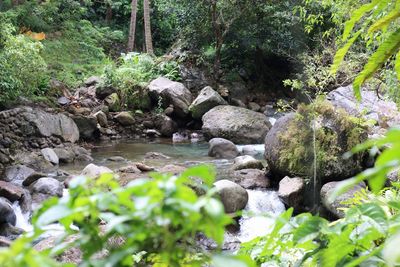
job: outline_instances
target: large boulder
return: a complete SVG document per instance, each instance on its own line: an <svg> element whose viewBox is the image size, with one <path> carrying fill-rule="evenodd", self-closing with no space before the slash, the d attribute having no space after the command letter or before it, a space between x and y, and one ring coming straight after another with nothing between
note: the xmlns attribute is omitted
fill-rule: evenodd
<svg viewBox="0 0 400 267"><path fill-rule="evenodd" d="M0 181L0 197L3 197L7 199L12 202L19 200L23 196L24 192L24 190L23 188L8 182L2 181Z"/></svg>
<svg viewBox="0 0 400 267"><path fill-rule="evenodd" d="M60 138L64 141L73 143L79 140L79 130L77 126L74 121L70 118L63 114L53 114L37 109L31 109L27 108L25 113L23 113L26 121L30 123L30 127L25 127L22 129L24 133L29 136L41 136L46 137L55 136Z"/></svg>
<svg viewBox="0 0 400 267"><path fill-rule="evenodd" d="M49 177L44 177L39 179L35 182L30 185L29 188L32 198L32 205L33 209L35 209L44 201L49 198L54 196L61 197L63 196L63 192L64 186L61 182L53 178Z"/></svg>
<svg viewBox="0 0 400 267"><path fill-rule="evenodd" d="M57 155L53 149L51 148L45 148L41 150L41 153L45 159L46 160L55 165L58 165L59 163L59 159Z"/></svg>
<svg viewBox="0 0 400 267"><path fill-rule="evenodd" d="M208 86L203 89L200 92L198 96L189 107L189 111L191 112L193 118L197 119L201 119L204 114L211 109L216 106L221 105L227 105L227 103L219 94L219 93L214 90L209 86Z"/></svg>
<svg viewBox="0 0 400 267"><path fill-rule="evenodd" d="M164 77L161 77L154 80L149 84L148 88L151 96L156 103L161 99L165 108L171 104L174 108L174 114L180 117L186 117L189 112L189 107L192 101L192 95L190 91L181 83L172 81Z"/></svg>
<svg viewBox="0 0 400 267"><path fill-rule="evenodd" d="M157 116L156 120L155 121L155 125L158 130L161 134L162 135L166 137L172 137L174 133L178 131L178 126L176 122L166 115L160 114L162 115Z"/></svg>
<svg viewBox="0 0 400 267"><path fill-rule="evenodd" d="M293 207L296 211L300 208L303 203L305 186L305 182L304 179L298 177L292 178L291 178L287 176L279 182L279 186L278 195L285 204L285 205L289 207Z"/></svg>
<svg viewBox="0 0 400 267"><path fill-rule="evenodd" d="M244 188L237 184L231 181L227 180L220 180L216 182L215 181L214 185L221 200L224 206L226 213L234 213L238 211L243 210L247 204L248 200L248 193Z"/></svg>
<svg viewBox="0 0 400 267"><path fill-rule="evenodd" d="M228 140L221 138L214 138L209 141L209 148L208 155L212 157L221 158L233 158L238 157L239 153L238 149L234 143Z"/></svg>
<svg viewBox="0 0 400 267"><path fill-rule="evenodd" d="M16 222L16 216L13 209L12 204L6 199L2 197L0 197L0 225L3 224L10 224L14 226L15 226Z"/></svg>
<svg viewBox="0 0 400 267"><path fill-rule="evenodd" d="M314 167L314 155L316 155L316 160L317 164L316 169L318 178L324 183L334 180L342 180L348 177L355 175L363 169L363 154L360 153L347 159L343 158L344 153L350 150L356 145L365 141L367 137L366 129L350 117L345 111L336 109L327 101L320 101L318 100L310 106L301 105L298 112L288 114L278 120L269 132L265 140L265 157L271 170L275 176L280 177L289 176L307 178L313 177ZM314 114L314 120L311 114Z"/></svg>
<svg viewBox="0 0 400 267"><path fill-rule="evenodd" d="M2 180L8 182L10 182L16 185L22 185L23 181L31 175L35 173L35 170L32 169L24 165L13 165L15 166L10 166L6 168L4 173L0 178Z"/></svg>
<svg viewBox="0 0 400 267"><path fill-rule="evenodd" d="M241 186L246 189L264 189L270 187L270 181L266 176L266 172L258 169L242 169L233 172L232 179L233 181Z"/></svg>
<svg viewBox="0 0 400 267"><path fill-rule="evenodd" d="M245 156L240 156L235 158L233 164L232 168L233 170L250 169L258 169L262 170L264 168L263 163L259 160L256 159L251 156L247 155L243 155Z"/></svg>
<svg viewBox="0 0 400 267"><path fill-rule="evenodd" d="M333 214L336 218L344 218L344 213L343 208L347 208L349 206L345 202L350 199L354 198L356 193L366 189L366 185L363 181L351 188L351 189L340 195L334 200L331 200L331 196L337 188L337 187L341 185L344 181L341 182L330 182L322 186L320 193L321 201L324 207Z"/></svg>
<svg viewBox="0 0 400 267"><path fill-rule="evenodd" d="M98 128L97 127L97 118L93 116L87 116L77 115L79 116L74 116L73 119L77 126L79 130L80 137L85 140L91 140L98 139L100 136L100 132Z"/></svg>
<svg viewBox="0 0 400 267"><path fill-rule="evenodd" d="M75 153L71 150L73 149L67 148L55 148L53 149L57 156L58 156L60 164L61 163L69 163L73 162L75 158Z"/></svg>
<svg viewBox="0 0 400 267"><path fill-rule="evenodd" d="M133 117L130 112L123 111L125 112L119 112L115 117L115 118L121 125L126 126L134 125L135 121Z"/></svg>
<svg viewBox="0 0 400 267"><path fill-rule="evenodd" d="M98 166L94 164L90 164L86 166L81 173L81 175L90 178L97 178L104 174L113 174L113 171L106 167L102 166Z"/></svg>
<svg viewBox="0 0 400 267"><path fill-rule="evenodd" d="M258 144L263 142L266 135L271 127L271 124L263 114L259 113L243 108L225 105L226 106L219 106L215 107L202 116L203 125L202 129L206 137L209 138L219 137L228 139L237 144Z"/></svg>

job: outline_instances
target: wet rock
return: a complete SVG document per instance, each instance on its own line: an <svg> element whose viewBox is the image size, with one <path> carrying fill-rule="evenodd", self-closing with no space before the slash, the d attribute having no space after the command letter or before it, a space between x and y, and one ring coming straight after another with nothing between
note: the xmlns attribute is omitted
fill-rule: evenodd
<svg viewBox="0 0 400 267"><path fill-rule="evenodd" d="M178 132L173 134L172 139L173 143L177 143L190 141L189 140L189 134L186 132Z"/></svg>
<svg viewBox="0 0 400 267"><path fill-rule="evenodd" d="M97 127L97 118L93 116L74 116L73 119L77 126L79 130L80 137L85 140L93 140L98 139L100 135L100 131Z"/></svg>
<svg viewBox="0 0 400 267"><path fill-rule="evenodd" d="M322 186L320 194L322 205L329 211L338 218L344 218L344 211L341 209L348 207L347 205L343 203L350 199L354 198L356 193L366 189L366 186L364 182L359 183L349 190L336 198L333 202L330 202L330 197L331 195L341 183L346 182L344 181L340 182L330 182Z"/></svg>
<svg viewBox="0 0 400 267"><path fill-rule="evenodd" d="M124 112L126 111L122 112L121 112L116 115L115 118L121 125L125 126L129 126L135 124L135 121L132 115L128 112Z"/></svg>
<svg viewBox="0 0 400 267"><path fill-rule="evenodd" d="M258 106L258 104L254 102L250 102L248 105L249 109L256 112L259 112L261 108L259 104Z"/></svg>
<svg viewBox="0 0 400 267"><path fill-rule="evenodd" d="M0 247L7 247L11 246L11 240L10 240L3 236L0 236Z"/></svg>
<svg viewBox="0 0 400 267"><path fill-rule="evenodd" d="M221 158L234 158L238 156L239 152L235 144L232 142L228 140L221 138L214 138L209 141L209 148L208 155L212 157Z"/></svg>
<svg viewBox="0 0 400 267"><path fill-rule="evenodd" d="M264 189L270 187L270 181L266 176L266 172L258 169L242 169L240 170L234 171L233 176L233 181L241 186L246 189L259 189L257 188Z"/></svg>
<svg viewBox="0 0 400 267"><path fill-rule="evenodd" d="M121 106L120 100L118 95L117 93L113 93L109 95L104 99L104 103L108 106L110 111L115 112L119 110L120 110Z"/></svg>
<svg viewBox="0 0 400 267"><path fill-rule="evenodd" d="M145 172L154 171L155 169L155 168L142 163L135 163L136 167L141 171Z"/></svg>
<svg viewBox="0 0 400 267"><path fill-rule="evenodd" d="M32 169L23 165L13 165L15 166L10 166L6 168L3 176L0 176L3 181L10 182L17 185L22 185L22 182L28 177L36 171Z"/></svg>
<svg viewBox="0 0 400 267"><path fill-rule="evenodd" d="M59 163L59 159L57 155L54 151L53 149L49 148L45 148L41 150L41 152L44 158L51 163L55 165L58 165Z"/></svg>
<svg viewBox="0 0 400 267"><path fill-rule="evenodd" d="M29 189L32 195L38 194L38 193L50 196L55 196L62 197L64 188L62 183L55 179L51 177L45 177L38 179L36 182L32 183L29 187Z"/></svg>
<svg viewBox="0 0 400 267"><path fill-rule="evenodd" d="M15 225L8 223L3 223L5 224L0 224L0 236L6 237L8 239L13 241L14 240L24 233L24 230L15 226Z"/></svg>
<svg viewBox="0 0 400 267"><path fill-rule="evenodd" d="M271 127L271 125L263 114L239 107L229 106L217 106L206 113L202 118L203 124L202 130L207 138L211 138L218 137L225 138L237 144L258 144L263 142L267 133Z"/></svg>
<svg viewBox="0 0 400 267"><path fill-rule="evenodd" d="M117 171L124 173L142 173L142 171L135 165L130 165L128 166L119 168L119 170Z"/></svg>
<svg viewBox="0 0 400 267"><path fill-rule="evenodd" d="M249 145L245 145L247 146L243 146L241 154L242 153L243 155L247 155L254 156L259 154L259 150L258 152L254 147L255 146Z"/></svg>
<svg viewBox="0 0 400 267"><path fill-rule="evenodd" d="M47 176L46 174L39 172L34 172L25 179L22 184L24 185L22 186L28 186L32 184L32 183L37 181L39 179Z"/></svg>
<svg viewBox="0 0 400 267"><path fill-rule="evenodd" d="M145 136L152 137L156 137L161 136L161 133L156 130L152 129L148 129L143 132L147 135Z"/></svg>
<svg viewBox="0 0 400 267"><path fill-rule="evenodd" d="M174 175L178 175L185 171L186 169L186 167L181 166L177 165L169 164L171 165L167 165L158 170L161 173L168 173Z"/></svg>
<svg viewBox="0 0 400 267"><path fill-rule="evenodd" d="M120 156L112 156L114 157L110 157L106 160L117 162L121 162L126 161L126 159Z"/></svg>
<svg viewBox="0 0 400 267"><path fill-rule="evenodd" d="M3 181L0 181L0 197L3 197L7 199L11 202L17 201L17 200L21 199L21 198L24 193L24 192L23 188L20 187L11 183Z"/></svg>
<svg viewBox="0 0 400 267"><path fill-rule="evenodd" d="M93 178L97 178L104 174L113 174L113 171L106 167L102 166L98 166L94 164L90 164L86 166L81 173L81 175L86 177Z"/></svg>
<svg viewBox="0 0 400 267"><path fill-rule="evenodd" d="M94 114L95 118L96 116L97 121L101 127L108 127L108 121L107 116L103 111L99 111Z"/></svg>
<svg viewBox="0 0 400 267"><path fill-rule="evenodd" d="M154 102L158 102L159 98L161 98L165 107L172 105L174 108L174 114L180 117L186 117L189 112L189 107L192 100L192 96L190 91L181 83L172 81L164 77L161 77L154 80L149 84L148 88L151 96Z"/></svg>
<svg viewBox="0 0 400 267"><path fill-rule="evenodd" d="M150 159L155 160L153 159L165 160L170 159L170 157L165 155L161 153L155 152L149 152L145 154L144 158L146 159Z"/></svg>
<svg viewBox="0 0 400 267"><path fill-rule="evenodd" d="M233 170L250 169L258 169L262 170L264 167L261 161L256 159L251 156L247 155L243 155L245 156L240 156L235 158L234 161L232 168Z"/></svg>
<svg viewBox="0 0 400 267"><path fill-rule="evenodd" d="M234 213L243 209L244 209L248 201L248 193L244 188L237 184L231 181L227 180L220 180L216 182L215 181L214 185L221 200L224 206L226 213Z"/></svg>
<svg viewBox="0 0 400 267"><path fill-rule="evenodd" d="M58 156L60 164L61 163L70 163L74 161L75 157L75 155L73 151L70 150L72 149L62 148L55 148L53 149L57 156Z"/></svg>
<svg viewBox="0 0 400 267"><path fill-rule="evenodd" d="M11 202L6 199L7 198L0 197L0 225L3 224L10 224L13 226L15 226L16 222L16 216L13 209Z"/></svg>
<svg viewBox="0 0 400 267"><path fill-rule="evenodd" d="M299 210L302 204L303 204L305 184L304 179L296 177L295 178L291 178L287 176L286 175L279 183L279 187L278 194L281 199L285 204L285 205L289 207L293 207L295 210Z"/></svg>
<svg viewBox="0 0 400 267"><path fill-rule="evenodd" d="M191 112L193 118L197 119L201 119L204 114L216 106L221 105L227 105L227 103L219 94L219 93L214 90L209 86L208 86L203 89L200 92L198 96L189 107L189 111Z"/></svg>
<svg viewBox="0 0 400 267"><path fill-rule="evenodd" d="M176 122L174 121L169 117L165 115L162 115L158 116L155 123L156 127L161 134L166 137L172 137L174 133L178 131L178 126Z"/></svg>

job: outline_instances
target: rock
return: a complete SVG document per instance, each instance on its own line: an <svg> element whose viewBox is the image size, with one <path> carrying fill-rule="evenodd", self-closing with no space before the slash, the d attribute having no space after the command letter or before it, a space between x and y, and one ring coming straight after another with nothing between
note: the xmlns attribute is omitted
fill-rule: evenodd
<svg viewBox="0 0 400 267"><path fill-rule="evenodd" d="M106 167L102 166L98 166L94 164L90 164L86 166L81 173L81 175L86 177L93 178L97 178L104 174L113 174L113 171Z"/></svg>
<svg viewBox="0 0 400 267"><path fill-rule="evenodd" d="M249 109L256 112L259 112L261 108L259 104L258 106L258 104L254 102L250 102L248 105Z"/></svg>
<svg viewBox="0 0 400 267"><path fill-rule="evenodd" d="M57 155L54 151L53 149L49 148L45 148L41 150L41 153L46 160L55 165L58 165L59 163L59 159Z"/></svg>
<svg viewBox="0 0 400 267"><path fill-rule="evenodd" d="M97 118L93 116L84 116L78 115L80 116L74 116L73 119L77 126L79 130L80 137L85 140L94 140L99 138L100 136L100 132L98 128L97 127Z"/></svg>
<svg viewBox="0 0 400 267"><path fill-rule="evenodd" d="M25 179L22 184L24 186L28 186L34 182L35 182L39 179L47 176L46 174L38 172L34 172Z"/></svg>
<svg viewBox="0 0 400 267"><path fill-rule="evenodd" d="M165 155L161 153L155 152L147 152L144 157L146 159L150 159L155 160L153 159L165 160L170 159L170 157Z"/></svg>
<svg viewBox="0 0 400 267"><path fill-rule="evenodd" d="M138 174L143 172L135 165L130 165L128 166L119 168L119 170L117 171L124 173L133 173Z"/></svg>
<svg viewBox="0 0 400 267"><path fill-rule="evenodd" d="M136 167L141 171L145 172L154 171L155 169L155 168L142 163L135 163Z"/></svg>
<svg viewBox="0 0 400 267"><path fill-rule="evenodd" d="M79 132L78 128L72 119L68 117L63 114L53 114L45 112L41 110L37 109L31 110L27 109L24 113L25 120L30 123L31 127L26 127L22 129L25 135L32 136L41 136L46 137L55 136L60 138L64 141L73 143L79 140Z"/></svg>
<svg viewBox="0 0 400 267"><path fill-rule="evenodd" d="M8 223L2 223L4 224L0 224L0 236L6 237L7 239L11 240L15 240L21 235L24 233L24 230L15 226L15 225Z"/></svg>
<svg viewBox="0 0 400 267"><path fill-rule="evenodd" d="M11 246L11 241L5 237L4 236L0 236L0 247L7 247Z"/></svg>
<svg viewBox="0 0 400 267"><path fill-rule="evenodd" d="M126 161L126 159L120 156L112 156L114 157L110 157L106 160L117 162L121 162Z"/></svg>
<svg viewBox="0 0 400 267"><path fill-rule="evenodd" d="M248 193L244 188L237 184L231 181L227 180L220 180L216 182L215 181L214 185L221 200L224 206L226 213L234 213L238 211L243 210L247 204L248 200Z"/></svg>
<svg viewBox="0 0 400 267"><path fill-rule="evenodd" d="M186 169L185 167L177 165L169 164L171 165L167 165L158 170L161 173L168 173L174 175L178 175L185 171Z"/></svg>
<svg viewBox="0 0 400 267"><path fill-rule="evenodd" d="M62 105L62 106L70 104L71 101L66 97L62 96L63 97L59 97L57 100L58 104Z"/></svg>
<svg viewBox="0 0 400 267"><path fill-rule="evenodd" d="M366 186L364 182L359 183L349 190L336 198L333 202L330 202L330 196L341 183L346 182L344 181L340 182L330 182L322 186L320 194L322 205L334 215L338 218L344 218L344 212L340 209L349 207L343 203L348 200L354 198L356 193L366 189Z"/></svg>
<svg viewBox="0 0 400 267"><path fill-rule="evenodd" d="M267 119L263 114L248 110L243 108L231 106L217 106L206 113L202 118L203 124L202 130L207 138L211 138L218 137L225 138L235 143L242 144L257 144L262 143L271 126Z"/></svg>
<svg viewBox="0 0 400 267"><path fill-rule="evenodd" d="M240 169L242 170L234 171L234 172L232 177L234 182L246 189L260 189L258 188L264 189L270 187L270 181L266 176L266 172L258 169Z"/></svg>
<svg viewBox="0 0 400 267"><path fill-rule="evenodd" d="M232 98L230 102L233 106L235 106L243 108L247 108L245 104L242 100L234 98Z"/></svg>
<svg viewBox="0 0 400 267"><path fill-rule="evenodd" d="M177 132L173 134L172 139L173 143L188 142L189 140L189 134L186 132Z"/></svg>
<svg viewBox="0 0 400 267"><path fill-rule="evenodd" d="M113 93L109 95L104 99L104 103L108 106L110 111L115 112L119 110L120 110L121 106L120 100L118 95L117 93Z"/></svg>
<svg viewBox="0 0 400 267"><path fill-rule="evenodd" d="M198 96L189 107L189 111L191 112L193 118L197 119L201 119L204 114L216 106L221 105L227 105L227 102L214 90L209 86L208 86L203 89L200 92Z"/></svg>
<svg viewBox="0 0 400 267"><path fill-rule="evenodd" d="M169 117L165 115L162 115L158 116L155 123L156 127L161 134L166 137L172 137L174 133L178 131L178 126L176 122L174 121Z"/></svg>
<svg viewBox="0 0 400 267"><path fill-rule="evenodd" d="M275 176L280 177L287 176L307 178L313 175L314 150L313 140L314 132L312 127L315 123L315 135L317 155L317 175L322 183L337 180L342 180L358 173L363 169L363 153L359 153L348 159L343 159L343 154L350 150L356 145L364 142L368 136L364 127L355 123L345 111L336 109L327 101L313 103L317 116L313 124L309 115L312 113L309 106L299 106L300 113L290 113L281 118L277 121L269 132L265 140L265 157L270 169Z"/></svg>
<svg viewBox="0 0 400 267"><path fill-rule="evenodd" d="M22 182L28 177L36 171L32 169L23 165L13 165L15 166L10 166L6 168L3 176L0 176L1 180L8 182L10 182L16 185L22 185Z"/></svg>
<svg viewBox="0 0 400 267"><path fill-rule="evenodd" d="M250 145L246 145L242 147L242 151L240 152L244 155L248 155L253 156L260 154L260 152L256 150L254 146Z"/></svg>
<svg viewBox="0 0 400 267"><path fill-rule="evenodd" d="M99 111L94 114L95 118L96 116L97 122L98 122L100 126L105 128L108 127L108 123L107 116L103 111Z"/></svg>
<svg viewBox="0 0 400 267"><path fill-rule="evenodd" d="M19 151L14 155L14 159L16 163L17 162L30 168L34 168L36 170L43 171L47 172L52 170L56 167L55 166L45 159L39 151L35 152Z"/></svg>
<svg viewBox="0 0 400 267"><path fill-rule="evenodd" d="M124 111L125 112L119 112L115 117L115 118L121 125L125 126L129 126L135 124L135 121L132 115L128 112Z"/></svg>
<svg viewBox="0 0 400 267"><path fill-rule="evenodd" d="M281 199L285 204L285 205L289 207L293 207L295 210L299 210L302 204L303 204L305 184L304 179L296 177L295 178L291 178L287 176L286 175L279 183L279 187L278 194Z"/></svg>
<svg viewBox="0 0 400 267"><path fill-rule="evenodd" d="M180 117L186 117L189 112L189 107L192 100L192 96L190 91L181 83L172 81L164 77L161 77L154 80L149 84L148 88L153 101L158 102L159 98L161 98L165 106L173 105L174 109L174 114Z"/></svg>
<svg viewBox="0 0 400 267"><path fill-rule="evenodd" d="M2 197L0 197L0 225L3 224L10 224L13 226L15 226L16 222L16 216L13 209L11 202L6 199Z"/></svg>
<svg viewBox="0 0 400 267"><path fill-rule="evenodd" d="M23 188L20 187L8 182L2 181L0 181L0 197L3 197L7 199L11 202L13 202L19 200L23 196L24 192Z"/></svg>
<svg viewBox="0 0 400 267"><path fill-rule="evenodd" d="M396 168L392 170L386 175L387 177L386 186L392 186L393 183L398 183L400 180L400 169L398 168Z"/></svg>
<svg viewBox="0 0 400 267"><path fill-rule="evenodd" d="M168 116L172 116L174 112L174 110L173 106L170 105L170 106L165 109L163 113Z"/></svg>
<svg viewBox="0 0 400 267"><path fill-rule="evenodd" d="M47 197L54 196L62 197L64 187L62 183L55 179L50 177L45 177L38 179L36 182L32 183L29 187L29 189L33 197L33 199L35 194L41 194L49 196Z"/></svg>
<svg viewBox="0 0 400 267"><path fill-rule="evenodd" d="M258 169L262 170L264 167L261 161L256 159L251 156L247 155L243 155L245 156L240 156L235 158L234 161L232 168L233 170L250 169Z"/></svg>
<svg viewBox="0 0 400 267"><path fill-rule="evenodd" d="M208 155L212 157L221 158L234 158L238 156L239 152L235 144L232 142L228 140L221 138L214 138L209 141L209 146Z"/></svg>
<svg viewBox="0 0 400 267"><path fill-rule="evenodd" d="M144 132L146 135L147 136L151 138L157 137L161 136L161 133L154 129L146 129Z"/></svg>
<svg viewBox="0 0 400 267"><path fill-rule="evenodd" d="M86 82L84 82L86 86L94 86L99 84L103 82L102 81L101 77L97 76L93 76L89 77L89 78L84 81Z"/></svg>
<svg viewBox="0 0 400 267"><path fill-rule="evenodd" d="M75 157L75 153L69 149L63 148L55 148L53 149L57 156L58 156L60 163L70 163L74 161Z"/></svg>

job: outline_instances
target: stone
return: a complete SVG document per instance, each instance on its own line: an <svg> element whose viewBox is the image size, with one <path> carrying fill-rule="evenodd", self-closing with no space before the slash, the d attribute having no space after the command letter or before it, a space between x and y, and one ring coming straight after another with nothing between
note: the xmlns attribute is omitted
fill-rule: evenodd
<svg viewBox="0 0 400 267"><path fill-rule="evenodd" d="M234 213L238 211L243 210L247 204L248 200L248 193L244 188L237 184L231 181L227 180L220 180L216 182L215 181L214 185L217 191L217 193L220 198L222 203L223 203L224 207L226 213Z"/></svg>
<svg viewBox="0 0 400 267"><path fill-rule="evenodd" d="M104 99L104 103L108 106L110 111L115 112L121 109L121 105L119 97L117 93L113 93L109 95Z"/></svg>
<svg viewBox="0 0 400 267"><path fill-rule="evenodd" d="M202 117L203 125L202 129L205 136L210 139L216 137L224 138L238 144L259 144L263 142L271 126L265 115L243 108L231 106L217 106L210 110Z"/></svg>
<svg viewBox="0 0 400 267"><path fill-rule="evenodd" d="M366 183L362 182L356 185L349 190L344 193L340 195L332 202L330 199L331 194L337 189L337 187L341 185L341 183L345 183L345 181L339 182L330 182L323 185L320 192L321 201L324 207L334 215L338 218L344 218L344 212L342 209L349 206L343 203L348 200L354 198L356 193L366 189Z"/></svg>
<svg viewBox="0 0 400 267"><path fill-rule="evenodd" d="M57 155L54 151L53 149L49 148L45 148L41 150L41 153L46 160L55 165L58 165L59 163L59 159Z"/></svg>
<svg viewBox="0 0 400 267"><path fill-rule="evenodd" d="M11 246L12 243L10 242L12 241L3 236L0 236L0 247L7 247Z"/></svg>
<svg viewBox="0 0 400 267"><path fill-rule="evenodd" d="M221 105L227 105L227 102L220 96L218 92L217 92L209 86L207 86L201 90L198 96L189 107L189 111L191 112L193 118L197 119L201 119L204 114L216 106Z"/></svg>
<svg viewBox="0 0 400 267"><path fill-rule="evenodd" d="M305 184L304 179L298 177L292 178L285 176L279 183L279 187L278 194L279 196L286 206L291 207L292 207L296 210L300 210L302 203L303 205L304 196Z"/></svg>
<svg viewBox="0 0 400 267"><path fill-rule="evenodd" d="M41 194L49 196L55 196L62 197L64 187L62 183L55 179L51 177L44 177L39 179L35 182L30 185L29 188L30 191L34 198L35 193L36 194Z"/></svg>
<svg viewBox="0 0 400 267"><path fill-rule="evenodd" d="M0 197L3 197L7 199L11 202L13 202L19 200L23 196L24 192L23 188L20 187L11 183L3 181L0 181Z"/></svg>
<svg viewBox="0 0 400 267"><path fill-rule="evenodd" d="M86 82L84 82L86 86L94 86L99 84L103 82L102 81L101 77L97 76L93 76L89 77L89 78L84 81Z"/></svg>
<svg viewBox="0 0 400 267"><path fill-rule="evenodd" d="M25 179L22 184L24 186L28 186L34 182L35 182L39 179L43 177L46 177L47 175L43 173L38 172L34 172Z"/></svg>
<svg viewBox="0 0 400 267"><path fill-rule="evenodd" d="M71 101L66 97L62 96L63 97L59 97L57 100L58 104L62 105L62 106L70 104Z"/></svg>
<svg viewBox="0 0 400 267"><path fill-rule="evenodd" d="M209 141L209 147L208 154L210 157L223 158L228 158L228 159L237 157L239 155L239 151L235 144L232 142L228 140L221 138L214 138Z"/></svg>
<svg viewBox="0 0 400 267"><path fill-rule="evenodd" d="M107 116L103 111L99 111L94 114L95 118L96 116L97 121L100 126L105 128L108 127L108 121Z"/></svg>
<svg viewBox="0 0 400 267"><path fill-rule="evenodd" d="M133 117L130 112L122 111L124 112L119 112L115 117L115 118L121 125L125 126L129 126L135 124L135 121Z"/></svg>
<svg viewBox="0 0 400 267"><path fill-rule="evenodd" d="M97 118L93 116L85 116L80 115L76 116L73 116L73 119L77 126L79 130L80 137L84 140L95 140L99 138L100 136L100 132L98 128L97 127Z"/></svg>
<svg viewBox="0 0 400 267"><path fill-rule="evenodd" d="M156 168L147 165L143 163L135 163L136 167L141 171L145 172L154 171L155 169Z"/></svg>
<svg viewBox="0 0 400 267"><path fill-rule="evenodd" d="M254 156L260 154L260 152L256 150L254 146L250 145L246 145L242 147L242 149L241 154L246 155Z"/></svg>
<svg viewBox="0 0 400 267"><path fill-rule="evenodd" d="M81 173L81 175L90 178L99 178L101 175L106 174L113 174L113 171L110 169L106 167L102 166L98 166L94 164L90 164L86 166Z"/></svg>
<svg viewBox="0 0 400 267"><path fill-rule="evenodd" d="M240 170L234 171L232 178L233 181L241 186L246 189L262 189L269 188L270 186L270 181L266 176L266 172L258 169L242 169Z"/></svg>
<svg viewBox="0 0 400 267"><path fill-rule="evenodd" d="M174 175L178 175L185 171L186 169L186 167L181 166L172 164L168 164L170 165L167 165L158 170L161 173L168 173Z"/></svg>
<svg viewBox="0 0 400 267"><path fill-rule="evenodd" d="M122 167L117 171L124 173L133 173L138 174L143 172L135 165L130 165L128 166Z"/></svg>
<svg viewBox="0 0 400 267"><path fill-rule="evenodd" d="M24 165L13 165L15 166L10 166L6 168L3 176L0 176L1 180L8 182L10 182L17 185L22 185L22 182L28 177L36 171Z"/></svg>
<svg viewBox="0 0 400 267"><path fill-rule="evenodd" d="M174 133L178 131L178 126L176 122L174 121L169 117L165 115L159 115L156 120L155 123L156 127L161 134L163 136L168 137L172 137Z"/></svg>
<svg viewBox="0 0 400 267"><path fill-rule="evenodd" d="M106 160L117 162L121 162L126 161L126 159L120 156L112 156L114 157L110 157Z"/></svg>
<svg viewBox="0 0 400 267"><path fill-rule="evenodd" d="M3 224L10 224L13 226L15 226L16 222L16 215L14 212L11 202L6 199L7 198L0 197L0 225Z"/></svg>
<svg viewBox="0 0 400 267"><path fill-rule="evenodd" d="M15 240L26 231L10 223L2 223L4 224L0 224L0 236L6 237L8 239L13 241Z"/></svg>
<svg viewBox="0 0 400 267"><path fill-rule="evenodd" d="M147 152L144 157L146 159L150 159L155 160L153 159L165 160L170 159L170 157L165 155L161 153L155 152Z"/></svg>
<svg viewBox="0 0 400 267"><path fill-rule="evenodd" d="M260 105L258 105L258 104L254 102L250 102L248 105L249 109L256 112L259 112L261 109Z"/></svg>
<svg viewBox="0 0 400 267"><path fill-rule="evenodd" d="M243 155L245 156L240 156L235 158L233 164L232 168L233 170L250 169L258 169L262 170L264 168L263 163L259 160L256 159L251 156L247 155Z"/></svg>
<svg viewBox="0 0 400 267"><path fill-rule="evenodd" d="M58 156L60 163L70 163L74 161L75 157L75 153L69 149L63 148L55 148L53 149L57 156Z"/></svg>
<svg viewBox="0 0 400 267"><path fill-rule="evenodd" d="M150 83L148 87L151 98L152 97L153 101L157 103L161 97L163 103L166 108L171 104L174 108L174 114L182 118L186 117L189 113L189 107L192 101L192 95L190 91L181 83L172 81L165 77L161 77L154 80Z"/></svg>

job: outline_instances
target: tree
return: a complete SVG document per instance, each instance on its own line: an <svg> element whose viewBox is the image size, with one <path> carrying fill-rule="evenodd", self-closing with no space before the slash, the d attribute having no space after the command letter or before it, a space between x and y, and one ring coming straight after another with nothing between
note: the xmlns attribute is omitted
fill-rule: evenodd
<svg viewBox="0 0 400 267"><path fill-rule="evenodd" d="M137 15L137 0L132 0L131 5L131 13L130 28L129 33L128 48L128 52L132 52L134 48L135 38L136 21Z"/></svg>
<svg viewBox="0 0 400 267"><path fill-rule="evenodd" d="M144 0L143 4L145 5L143 6L144 12L144 22L145 28L144 26L145 34L145 42L146 52L151 55L154 54L152 40L151 28L150 19L150 0Z"/></svg>

